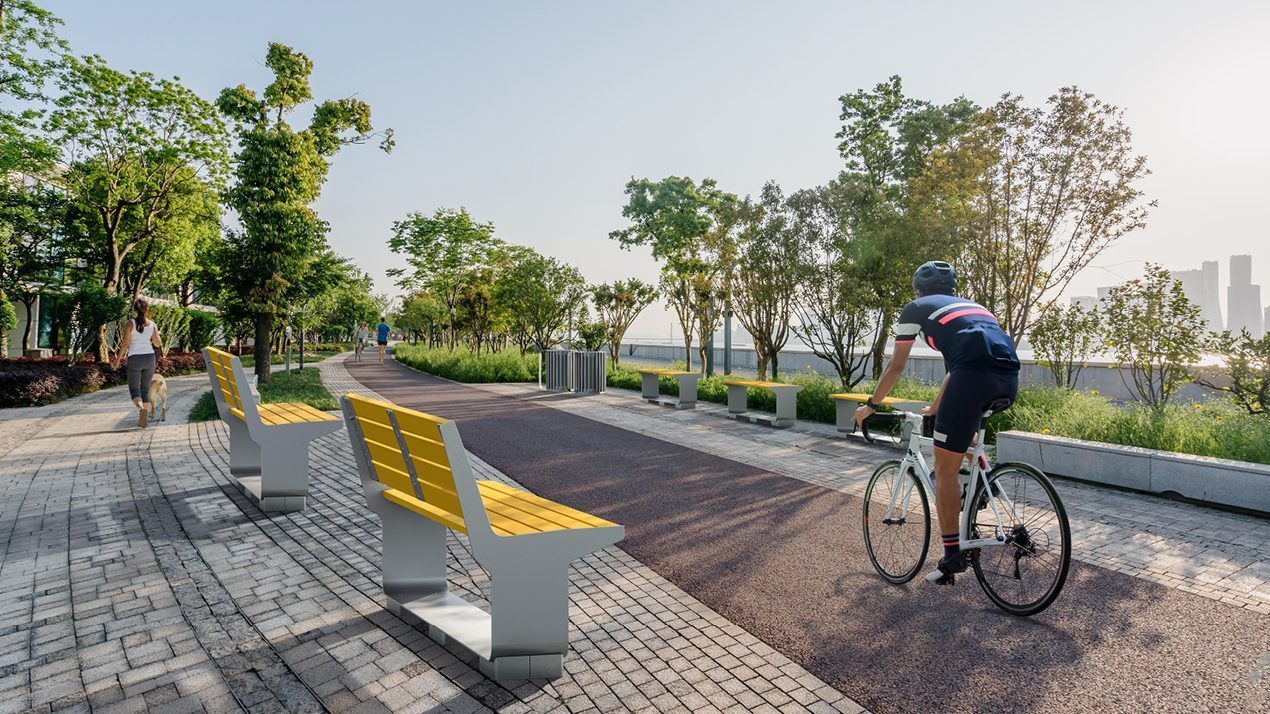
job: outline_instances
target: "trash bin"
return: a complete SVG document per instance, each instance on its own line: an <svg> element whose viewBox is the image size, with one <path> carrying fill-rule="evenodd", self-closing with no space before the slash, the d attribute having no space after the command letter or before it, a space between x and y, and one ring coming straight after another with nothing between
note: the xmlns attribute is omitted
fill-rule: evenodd
<svg viewBox="0 0 1270 714"><path fill-rule="evenodd" d="M571 355L572 368L571 373L571 388L576 393L587 393L591 394L602 393L606 391L606 353L602 351L573 351Z"/></svg>

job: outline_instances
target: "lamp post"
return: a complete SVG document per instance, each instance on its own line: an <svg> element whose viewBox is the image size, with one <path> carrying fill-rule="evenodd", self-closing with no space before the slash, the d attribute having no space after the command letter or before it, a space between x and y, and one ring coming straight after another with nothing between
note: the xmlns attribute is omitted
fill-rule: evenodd
<svg viewBox="0 0 1270 714"><path fill-rule="evenodd" d="M724 340L725 344L724 349L724 375L730 375L732 370L732 327L731 322L733 314L729 304L724 310Z"/></svg>
<svg viewBox="0 0 1270 714"><path fill-rule="evenodd" d="M297 322L299 326L299 370L303 372L304 366L304 337L305 331L303 327L303 314L306 310L306 302L300 303L300 312L297 316Z"/></svg>

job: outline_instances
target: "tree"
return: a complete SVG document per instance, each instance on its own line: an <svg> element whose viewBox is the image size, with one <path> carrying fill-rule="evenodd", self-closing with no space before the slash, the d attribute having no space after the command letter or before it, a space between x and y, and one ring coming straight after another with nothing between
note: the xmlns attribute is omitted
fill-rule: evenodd
<svg viewBox="0 0 1270 714"><path fill-rule="evenodd" d="M778 378L779 352L788 341L794 301L800 281L798 268L804 248L799 231L795 228L780 188L774 181L764 185L760 199L755 202L748 197L740 204L735 258L728 270L728 293L739 320L753 338L756 350L758 379L765 379L769 363L773 379Z"/></svg>
<svg viewBox="0 0 1270 714"><path fill-rule="evenodd" d="M495 287L496 299L509 318L513 332L524 335L524 340L540 351L549 349L559 342L572 314L582 302L586 294L585 280L577 269L553 258L545 257L531 251L527 251L498 277Z"/></svg>
<svg viewBox="0 0 1270 714"><path fill-rule="evenodd" d="M1052 304L1042 312L1030 331L1030 340L1039 362L1050 370L1058 387L1073 390L1084 364L1092 353L1101 348L1102 313L1098 308L1085 309L1077 305L1062 307Z"/></svg>
<svg viewBox="0 0 1270 714"><path fill-rule="evenodd" d="M1226 372L1225 379L1216 379L1209 375L1199 375L1195 381L1203 386L1226 392L1250 414L1267 414L1270 409L1270 332L1256 339L1246 330L1242 330L1238 336L1229 331L1210 337L1206 349L1221 356Z"/></svg>
<svg viewBox="0 0 1270 714"><path fill-rule="evenodd" d="M609 347L609 353L615 367L619 364L621 344L625 334L633 322L646 307L656 300L657 294L656 288L635 278L597 285L591 289L592 301L596 309L600 323L605 325L605 340Z"/></svg>
<svg viewBox="0 0 1270 714"><path fill-rule="evenodd" d="M128 302L126 297L108 292L102 287L93 283L85 283L66 299L58 302L59 321L67 326L68 339L67 350L67 364L74 364L82 357L93 342L101 339L98 335L99 325L113 325L127 318Z"/></svg>
<svg viewBox="0 0 1270 714"><path fill-rule="evenodd" d="M134 250L153 237L183 204L178 198L202 180L219 184L227 164L225 129L214 108L175 79L161 79L144 72L121 73L108 67L99 56L68 60L59 81L63 93L44 126L67 150L68 168L58 179L84 217L88 239L82 256L102 269L101 284L109 295L120 289L125 261ZM104 326L100 326L98 343L99 359L108 358Z"/></svg>
<svg viewBox="0 0 1270 714"><path fill-rule="evenodd" d="M924 261L946 257L952 249L931 240L914 225L914 218L920 211L911 188L913 179L924 172L932 150L964 131L978 111L974 104L962 97L942 106L904 96L901 78L893 76L870 91L861 90L842 96L838 150L847 167L833 183L834 200L840 202L841 232L851 245L847 252L859 275L858 286L869 286L877 295L871 302L881 313L871 350L875 379L881 373L884 350L890 335L890 326L901 306L911 298L910 278L915 267Z"/></svg>
<svg viewBox="0 0 1270 714"><path fill-rule="evenodd" d="M724 308L716 283L721 267L718 258L719 218L737 198L718 189L715 180L706 178L699 185L692 178L671 176L656 182L645 179L630 179L625 188L628 201L621 214L632 222L627 228L611 231L610 236L628 250L633 246L649 246L655 259L663 263L662 279L663 293L674 309L684 333L686 358L690 368L692 361L692 337L695 332L701 334L704 346L706 330L712 333Z"/></svg>
<svg viewBox="0 0 1270 714"><path fill-rule="evenodd" d="M254 324L257 381L267 383L270 374L269 339L289 286L303 278L317 257L325 251L327 226L312 208L326 179L332 157L345 145L362 143L372 137L371 108L365 102L350 98L324 101L315 107L308 128L297 131L285 120L288 114L313 99L309 81L314 65L308 57L280 43L269 44L265 64L274 72L274 79L259 96L244 85L223 89L216 106L235 123L239 145L234 184L226 194L227 204L236 211L244 230L231 236L231 253L236 258L230 278L243 295ZM392 149L392 130L388 130L379 146L386 152Z"/></svg>
<svg viewBox="0 0 1270 714"><path fill-rule="evenodd" d="M1028 331L1039 308L1067 288L1073 278L1115 240L1144 226L1148 211L1156 202L1144 202L1140 181L1149 174L1144 156L1134 154L1130 129L1123 123L1123 111L1075 87L1064 87L1048 99L1046 107L1027 107L1020 96L1008 94L978 117L970 129L952 138L931 164L927 183L959 186L965 200L952 201L957 207L955 221L970 225L958 238L963 291L994 313L1016 342Z"/></svg>
<svg viewBox="0 0 1270 714"><path fill-rule="evenodd" d="M61 20L31 0L0 0L0 101L0 155L0 177L6 177L12 172L32 177L43 176L56 159L56 146L35 132L44 111L44 87L60 66L67 45L55 32Z"/></svg>
<svg viewBox="0 0 1270 714"><path fill-rule="evenodd" d="M202 181L189 181L173 194L167 215L155 221L154 229L128 255L121 267L121 288L135 300L151 282L157 283L165 293L175 295L198 269L196 251L222 236L217 187Z"/></svg>
<svg viewBox="0 0 1270 714"><path fill-rule="evenodd" d="M27 310L21 349L32 349L31 338L35 317L35 303L40 294L51 285L59 283L65 258L62 231L67 209L62 193L38 181L0 181L0 302L8 303L10 297L18 299ZM7 345L7 337L0 333L0 345Z"/></svg>
<svg viewBox="0 0 1270 714"><path fill-rule="evenodd" d="M1159 265L1147 263L1144 278L1132 280L1111 289L1105 301L1106 341L1118 362L1129 372L1132 383L1124 382L1148 405L1156 409L1166 404L1176 391L1191 379L1191 368L1199 359L1207 329L1198 306L1188 300L1181 284Z"/></svg>
<svg viewBox="0 0 1270 714"><path fill-rule="evenodd" d="M836 200L836 188L831 185L795 192L788 201L794 228L800 235L803 248L795 269L800 279L794 304L796 318L791 325L794 334L808 346L814 354L829 362L834 368L844 388L851 389L868 374L865 370L878 334L883 327L878 291L862 277L862 265L853 260L850 252L853 247L841 211L844 202Z"/></svg>
<svg viewBox="0 0 1270 714"><path fill-rule="evenodd" d="M389 269L388 274L398 278L399 286L409 289L426 289L441 303L450 319L450 347L457 341L456 326L453 321L468 273L492 264L502 244L494 235L493 223L477 223L465 208L455 209L439 208L430 216L417 212L409 213L405 219L395 222L388 247L395 253L404 254L411 270Z"/></svg>

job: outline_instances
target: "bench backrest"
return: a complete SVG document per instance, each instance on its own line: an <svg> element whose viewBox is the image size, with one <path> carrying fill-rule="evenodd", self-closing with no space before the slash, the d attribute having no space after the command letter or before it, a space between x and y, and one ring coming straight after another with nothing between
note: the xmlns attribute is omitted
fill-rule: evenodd
<svg viewBox="0 0 1270 714"><path fill-rule="evenodd" d="M422 502L421 510L431 519L455 530L476 537L493 534L481 498L456 426L448 420L386 402L348 393L341 400L348 429L364 486L376 484L402 492Z"/></svg>
<svg viewBox="0 0 1270 714"><path fill-rule="evenodd" d="M209 346L204 348L205 361L210 372L216 379L219 395L228 408L242 410L242 402L233 368L234 356L227 352Z"/></svg>
<svg viewBox="0 0 1270 714"><path fill-rule="evenodd" d="M250 432L255 435L265 428L260 416L256 401L251 390L251 385L242 366L239 358L225 351L208 346L203 351L212 381L213 391L222 420L239 419L245 422Z"/></svg>

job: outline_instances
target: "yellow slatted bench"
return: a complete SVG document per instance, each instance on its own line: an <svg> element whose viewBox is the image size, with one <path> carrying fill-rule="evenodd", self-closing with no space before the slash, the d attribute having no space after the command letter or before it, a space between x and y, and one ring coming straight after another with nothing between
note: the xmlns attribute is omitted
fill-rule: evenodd
<svg viewBox="0 0 1270 714"><path fill-rule="evenodd" d="M855 420L855 412L858 407L868 401L871 395L863 393L835 393L828 396L836 402L836 430L841 433L854 433L857 427ZM927 402L891 397L883 398L882 404L906 411L918 411L930 404Z"/></svg>
<svg viewBox="0 0 1270 714"><path fill-rule="evenodd" d="M290 512L302 510L306 506L308 485L308 444L315 439L342 427L341 419L301 403L258 404L240 360L227 352L208 346L203 351L213 393L221 419L228 425L230 437L230 458L231 474L242 492L267 512Z"/></svg>
<svg viewBox="0 0 1270 714"><path fill-rule="evenodd" d="M568 644L568 570L570 562L623 539L624 527L498 482L476 479L455 422L350 393L340 400L367 504L382 519L382 580L389 611L426 627L429 636L444 645L450 639L479 655L481 671L496 680L561 677ZM489 613L449 592L446 576L447 530L467 535L474 558L490 574Z"/></svg>
<svg viewBox="0 0 1270 714"><path fill-rule="evenodd" d="M800 385L751 379L735 378L723 379L724 384L728 386L728 411L729 415L740 420L746 420L756 423L764 423L777 427L790 427L796 422L797 404L797 394L804 388ZM776 410L775 415L759 412L748 411L748 393L749 389L765 389L773 392L776 398Z"/></svg>
<svg viewBox="0 0 1270 714"><path fill-rule="evenodd" d="M671 369L646 367L637 369L642 378L642 397L650 403L681 409L694 409L696 405L700 373ZM677 398L661 395L659 389L659 379L664 376L676 379L679 385L679 394Z"/></svg>

